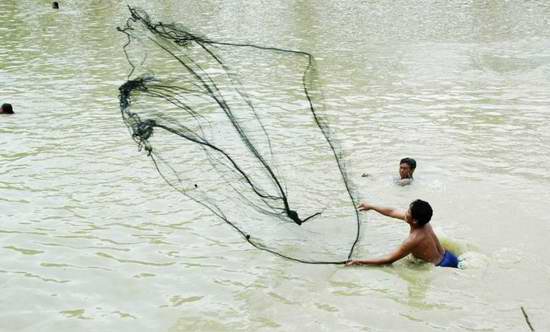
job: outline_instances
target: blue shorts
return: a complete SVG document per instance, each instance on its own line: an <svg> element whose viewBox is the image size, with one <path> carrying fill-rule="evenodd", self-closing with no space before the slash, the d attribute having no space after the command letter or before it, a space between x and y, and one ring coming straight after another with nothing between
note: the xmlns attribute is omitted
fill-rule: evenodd
<svg viewBox="0 0 550 332"><path fill-rule="evenodd" d="M458 258L451 252L447 250L446 250L444 255L441 261L437 265L437 266L442 267L449 267L458 268Z"/></svg>

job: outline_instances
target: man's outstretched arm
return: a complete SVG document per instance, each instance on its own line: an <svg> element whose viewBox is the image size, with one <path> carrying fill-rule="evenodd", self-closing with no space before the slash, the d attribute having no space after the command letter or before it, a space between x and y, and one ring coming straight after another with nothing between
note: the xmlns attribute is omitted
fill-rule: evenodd
<svg viewBox="0 0 550 332"><path fill-rule="evenodd" d="M364 211L373 210L381 214L389 217L398 219L405 220L405 212L391 208L382 207L371 204L367 202L363 202L358 206L358 210L360 211Z"/></svg>
<svg viewBox="0 0 550 332"><path fill-rule="evenodd" d="M369 259L361 260L351 260L346 263L346 266L361 265L384 265L391 264L400 259L401 259L411 253L413 248L416 244L416 242L408 238L399 248L387 256L382 258Z"/></svg>

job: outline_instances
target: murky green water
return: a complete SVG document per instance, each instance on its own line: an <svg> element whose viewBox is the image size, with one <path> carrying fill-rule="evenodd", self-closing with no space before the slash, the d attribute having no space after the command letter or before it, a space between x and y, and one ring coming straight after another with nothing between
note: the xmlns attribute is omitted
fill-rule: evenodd
<svg viewBox="0 0 550 332"><path fill-rule="evenodd" d="M528 331L521 309L523 305L536 331L550 330L550 264L544 256L550 225L548 216L550 144L550 7L545 1L392 1L290 1L286 2L206 1L131 1L162 21L176 21L213 38L306 50L317 57L325 103L332 116L332 126L342 143L351 172L363 198L391 206L403 206L419 196L431 202L435 210L433 225L448 245L461 251L465 260L463 270L437 269L404 261L387 268L352 268L300 265L254 250L218 220L165 185L143 154L138 152L120 119L116 89L125 80L128 67L121 50L125 38L115 30L127 17L126 3L111 0L61 2L61 10L53 11L47 1L0 0L0 101L13 103L16 116L0 116L0 288L0 331L133 331L249 330L482 331ZM358 254L362 257L381 255L397 245L407 235L407 227L376 215L368 215ZM414 185L404 188L393 185L399 158L412 155L419 162Z"/></svg>

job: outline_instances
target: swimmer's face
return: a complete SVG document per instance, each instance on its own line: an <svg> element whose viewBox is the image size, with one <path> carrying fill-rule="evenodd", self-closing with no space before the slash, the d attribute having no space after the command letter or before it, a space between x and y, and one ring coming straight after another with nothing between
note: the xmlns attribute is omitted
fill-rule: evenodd
<svg viewBox="0 0 550 332"><path fill-rule="evenodd" d="M401 163L399 167L399 171L400 177L401 179L405 179L412 178L413 171L410 166L406 163Z"/></svg>

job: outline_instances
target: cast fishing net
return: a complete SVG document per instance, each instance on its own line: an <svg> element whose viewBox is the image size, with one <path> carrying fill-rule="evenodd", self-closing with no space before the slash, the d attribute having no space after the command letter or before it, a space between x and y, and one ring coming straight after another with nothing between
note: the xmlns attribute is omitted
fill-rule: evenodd
<svg viewBox="0 0 550 332"><path fill-rule="evenodd" d="M217 41L190 32L181 25L153 22L144 11L130 7L131 15L124 26L118 29L129 37L124 51L131 67L127 82L119 88L122 117L138 147L145 151L164 180L173 188L189 198L182 203L194 208L204 207L210 211L212 219L219 218L254 247L291 260L315 264L342 264L350 258L358 240L360 220L355 207L357 203L339 150L330 131L315 88L314 58L306 52L254 45Z"/></svg>

